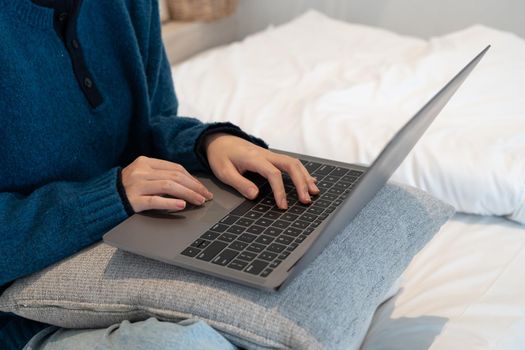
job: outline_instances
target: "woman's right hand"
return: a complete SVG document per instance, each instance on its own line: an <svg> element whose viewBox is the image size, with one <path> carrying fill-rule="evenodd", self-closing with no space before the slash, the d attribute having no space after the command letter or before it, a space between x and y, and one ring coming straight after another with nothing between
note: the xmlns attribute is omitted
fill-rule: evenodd
<svg viewBox="0 0 525 350"><path fill-rule="evenodd" d="M184 209L187 202L197 205L201 205L207 200L212 199L213 195L207 188L180 165L172 162L141 156L122 170L122 184L124 188L129 202L135 212L139 212L154 209L159 210L178 211Z"/></svg>

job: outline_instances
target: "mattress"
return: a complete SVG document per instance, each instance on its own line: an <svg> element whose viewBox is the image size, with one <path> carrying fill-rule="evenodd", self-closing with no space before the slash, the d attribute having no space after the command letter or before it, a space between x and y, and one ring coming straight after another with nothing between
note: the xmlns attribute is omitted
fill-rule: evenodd
<svg viewBox="0 0 525 350"><path fill-rule="evenodd" d="M392 180L419 187L454 205L459 212L414 259L402 277L400 291L378 309L361 348L370 349L525 349L525 225L525 101L522 95L525 90L525 40L512 34L481 26L476 26L427 41L390 32L382 29L336 21L315 12L309 12L287 24L261 32L242 41L209 51L173 68L173 75L182 115L197 116L205 122L229 120L267 141L271 147L354 163L370 164L400 126L475 55L489 43L494 46L396 172Z"/></svg>

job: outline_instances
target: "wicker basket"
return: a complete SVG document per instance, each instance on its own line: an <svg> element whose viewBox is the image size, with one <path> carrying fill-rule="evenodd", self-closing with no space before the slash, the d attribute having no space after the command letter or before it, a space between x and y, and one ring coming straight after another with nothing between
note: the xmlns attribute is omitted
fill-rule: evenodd
<svg viewBox="0 0 525 350"><path fill-rule="evenodd" d="M171 20L188 21L210 21L222 18L231 15L235 10L239 0L168 0L168 4Z"/></svg>

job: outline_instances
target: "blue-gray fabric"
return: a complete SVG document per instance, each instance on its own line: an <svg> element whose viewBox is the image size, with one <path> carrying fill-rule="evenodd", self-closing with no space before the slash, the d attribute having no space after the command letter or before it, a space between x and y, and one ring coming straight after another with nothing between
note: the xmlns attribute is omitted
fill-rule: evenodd
<svg viewBox="0 0 525 350"><path fill-rule="evenodd" d="M452 207L417 189L395 185L386 185L351 223L348 227L335 238L316 260L282 291L274 293L260 291L117 250L104 244L98 244L46 270L15 282L0 298L0 310L15 313L27 318L63 327L78 328L103 328L126 320L139 321L154 316L163 320L178 321L189 318L204 320L236 345L252 349L356 349L368 328L372 315L393 283L401 274L413 257L432 237L453 213Z"/></svg>
<svg viewBox="0 0 525 350"><path fill-rule="evenodd" d="M238 349L207 324L202 321L194 320L185 320L178 323L162 322L154 318L133 323L126 321L114 325L105 329L92 330L86 329L79 330L63 329L54 326L47 328L34 337L23 350L111 350L146 350L183 349L194 350L233 350Z"/></svg>

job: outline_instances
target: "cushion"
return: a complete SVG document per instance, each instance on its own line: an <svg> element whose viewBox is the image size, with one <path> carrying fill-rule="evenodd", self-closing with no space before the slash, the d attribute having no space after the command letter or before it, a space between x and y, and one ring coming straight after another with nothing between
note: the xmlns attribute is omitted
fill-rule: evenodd
<svg viewBox="0 0 525 350"><path fill-rule="evenodd" d="M189 318L204 320L235 344L250 349L350 349L358 347L367 330L375 310L391 287L417 252L425 245L453 213L452 207L415 188L391 184L385 186L344 231L340 233L312 263L284 289L274 293L257 290L169 265L119 250L102 243L97 244L47 269L15 282L0 298L0 310L59 326L73 328L90 328L105 327L124 320L143 320L153 316L163 320L177 321Z"/></svg>
<svg viewBox="0 0 525 350"><path fill-rule="evenodd" d="M525 39L506 32L480 26L476 26L427 41L376 28L335 20L316 12L310 12L288 23L251 36L240 42L206 52L176 67L173 72L181 114L200 116L203 121L231 121L243 129L264 139L271 147L353 163L370 164L377 156L384 145L414 113L470 60L488 44L493 44L491 49L436 119L394 175L393 180L420 188L453 205L458 211L484 215L504 215L525 225L525 105L523 98L525 75Z"/></svg>

